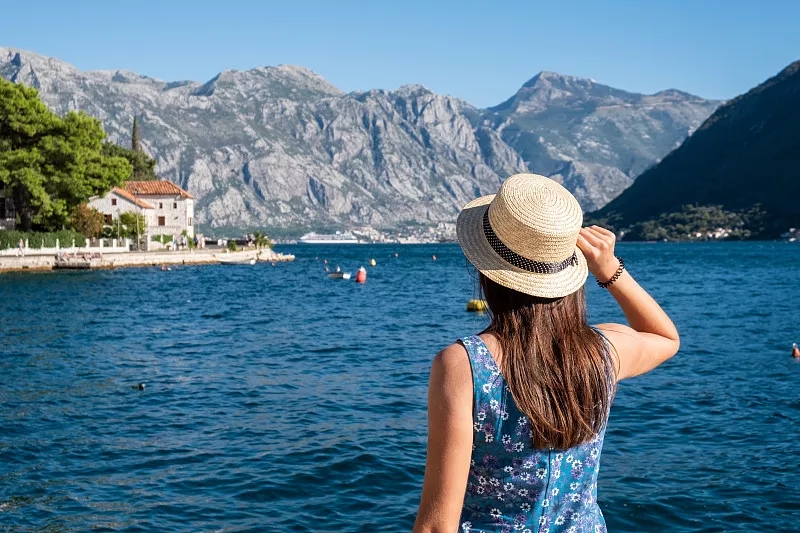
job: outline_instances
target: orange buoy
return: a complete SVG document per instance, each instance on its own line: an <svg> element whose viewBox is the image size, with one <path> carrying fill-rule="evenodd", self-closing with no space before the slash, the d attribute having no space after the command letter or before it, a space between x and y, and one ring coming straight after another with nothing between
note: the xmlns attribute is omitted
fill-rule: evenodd
<svg viewBox="0 0 800 533"><path fill-rule="evenodd" d="M361 266L356 274L355 281L358 283L365 283L366 281L366 270L362 265L362 268Z"/></svg>

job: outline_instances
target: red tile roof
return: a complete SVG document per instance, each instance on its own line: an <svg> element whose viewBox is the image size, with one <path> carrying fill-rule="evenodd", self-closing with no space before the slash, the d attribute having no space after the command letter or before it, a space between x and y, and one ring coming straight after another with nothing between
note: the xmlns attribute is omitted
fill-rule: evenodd
<svg viewBox="0 0 800 533"><path fill-rule="evenodd" d="M125 183L124 188L130 193L139 196L161 196L165 195L172 196L180 196L184 198L195 198L191 194L173 183L165 180L157 180L155 181L129 181Z"/></svg>
<svg viewBox="0 0 800 533"><path fill-rule="evenodd" d="M154 207L145 201L135 197L135 196L124 189L118 187L114 187L111 192L116 194L130 201L136 205L143 208L148 209L154 209Z"/></svg>

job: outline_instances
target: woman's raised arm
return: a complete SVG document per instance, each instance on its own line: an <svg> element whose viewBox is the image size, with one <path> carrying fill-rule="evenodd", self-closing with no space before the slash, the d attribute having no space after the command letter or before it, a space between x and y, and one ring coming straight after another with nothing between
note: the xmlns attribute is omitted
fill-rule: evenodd
<svg viewBox="0 0 800 533"><path fill-rule="evenodd" d="M618 357L617 379L624 379L640 375L653 369L677 353L680 344L678 332L671 320L659 305L633 278L627 271L622 270L620 275L607 288L620 306L630 326L618 324L602 324L598 325L616 350ZM614 277L620 268L620 263L614 254L615 234L596 225L586 228L582 228L578 240L578 246L586 257L589 270L600 282L606 282Z"/></svg>

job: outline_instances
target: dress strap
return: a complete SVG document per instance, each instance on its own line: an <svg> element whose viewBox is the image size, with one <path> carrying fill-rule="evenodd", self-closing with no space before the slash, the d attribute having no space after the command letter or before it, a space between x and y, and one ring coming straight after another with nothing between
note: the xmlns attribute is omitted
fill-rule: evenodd
<svg viewBox="0 0 800 533"><path fill-rule="evenodd" d="M493 381L496 377L500 376L500 372L484 341L478 335L474 335L460 339L460 341L467 350L472 368L473 380L475 382L485 383Z"/></svg>
<svg viewBox="0 0 800 533"><path fill-rule="evenodd" d="M487 346L479 336L474 335L460 339L467 351L472 371L475 416L481 406L489 406L499 414L504 413L506 409L505 405L507 398L505 382L500 371ZM499 416L496 421L498 425L502 423Z"/></svg>

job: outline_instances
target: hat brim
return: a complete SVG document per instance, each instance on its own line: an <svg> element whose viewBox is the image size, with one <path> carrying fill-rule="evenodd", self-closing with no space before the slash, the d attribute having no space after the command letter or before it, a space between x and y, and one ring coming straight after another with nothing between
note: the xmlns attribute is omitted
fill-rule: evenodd
<svg viewBox="0 0 800 533"><path fill-rule="evenodd" d="M505 287L530 295L545 298L559 298L575 292L584 285L588 276L588 270L586 260L580 249L576 248L577 265L572 265L555 274L534 273L514 266L502 259L493 249L486 238L483 228L483 217L495 195L487 195L472 201L463 208L457 219L457 239L466 257L480 272L493 281Z"/></svg>

